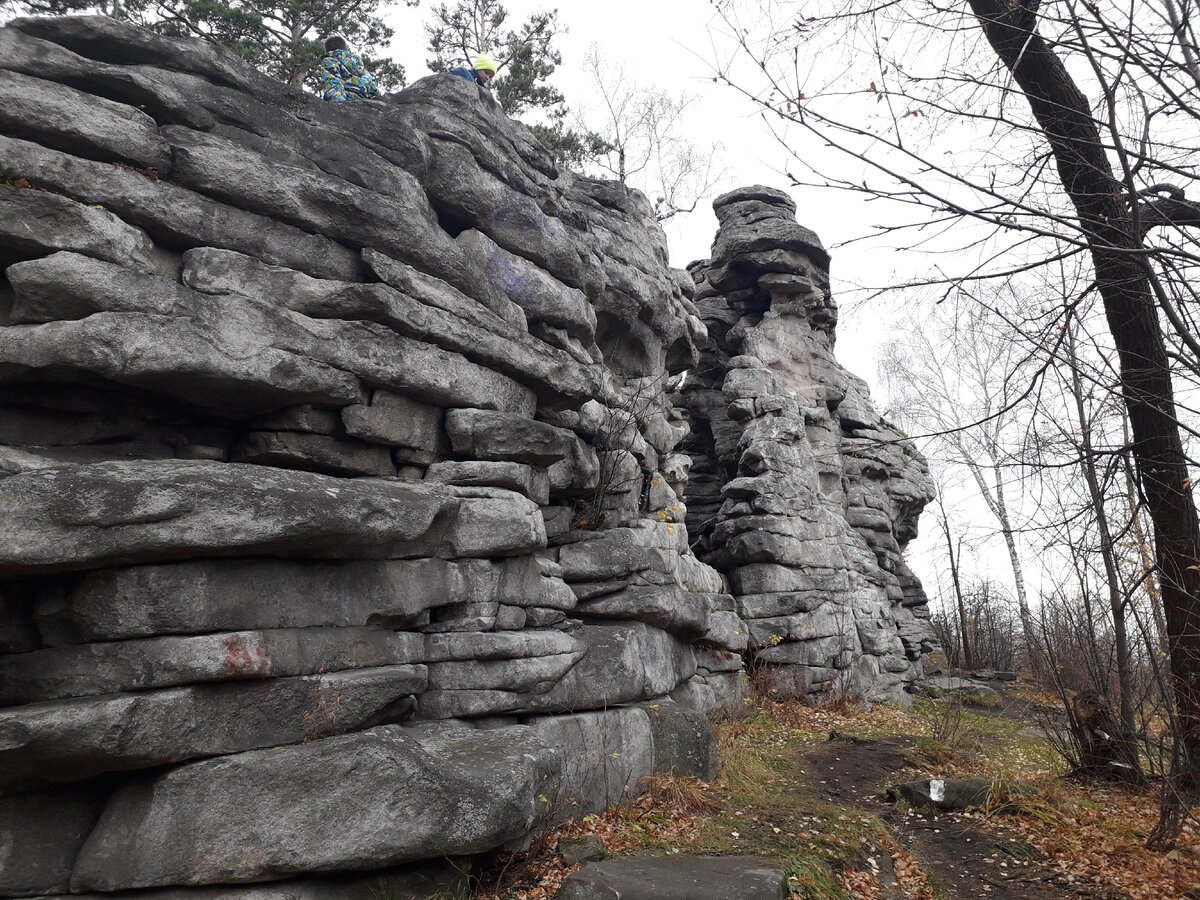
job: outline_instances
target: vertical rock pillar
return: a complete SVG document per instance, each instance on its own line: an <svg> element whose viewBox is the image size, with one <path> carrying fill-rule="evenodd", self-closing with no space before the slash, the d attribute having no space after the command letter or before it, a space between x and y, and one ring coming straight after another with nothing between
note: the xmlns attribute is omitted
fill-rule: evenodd
<svg viewBox="0 0 1200 900"><path fill-rule="evenodd" d="M675 396L692 429L684 445L691 458L688 523L698 555L726 575L741 618L748 623L751 655L766 684L776 693L810 699L848 692L872 701L907 700L907 686L922 674L924 661L935 646L924 592L902 559L903 548L916 533L918 515L935 494L924 459L904 436L873 409L866 383L841 367L833 354L838 314L829 286L829 257L816 234L796 223L794 200L780 190L758 186L734 190L713 202L720 226L710 259L689 267L697 283L695 302L710 333L699 363Z"/></svg>

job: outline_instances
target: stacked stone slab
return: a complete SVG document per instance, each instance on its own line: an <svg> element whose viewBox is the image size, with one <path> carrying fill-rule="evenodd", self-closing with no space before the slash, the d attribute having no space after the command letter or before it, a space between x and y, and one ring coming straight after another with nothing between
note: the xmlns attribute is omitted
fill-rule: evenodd
<svg viewBox="0 0 1200 900"><path fill-rule="evenodd" d="M903 547L916 535L918 514L934 494L924 460L904 437L873 410L865 382L841 368L833 355L837 310L829 289L829 257L816 234L796 223L794 200L779 190L753 186L728 193L714 202L720 226L710 259L689 267L697 283L695 300L710 333L699 362L676 396L691 428L684 445L691 457L688 520L699 556L727 576L738 614L748 626L751 657L775 692L808 698L844 692L874 700L907 700L909 685L922 674L924 659L935 647L924 593L902 558Z"/></svg>
<svg viewBox="0 0 1200 900"><path fill-rule="evenodd" d="M746 632L720 574L692 555L681 497L691 459L676 449L686 429L666 398L671 381L695 366L705 337L687 274L669 269L664 236L642 195L559 170L534 136L464 80L435 75L383 100L335 106L275 83L210 44L153 35L104 18L19 19L0 29L0 798L0 896L103 895L222 899L423 895L447 882L411 865L510 847L546 823L622 801L653 771L712 776L715 754L705 713L739 702Z"/></svg>

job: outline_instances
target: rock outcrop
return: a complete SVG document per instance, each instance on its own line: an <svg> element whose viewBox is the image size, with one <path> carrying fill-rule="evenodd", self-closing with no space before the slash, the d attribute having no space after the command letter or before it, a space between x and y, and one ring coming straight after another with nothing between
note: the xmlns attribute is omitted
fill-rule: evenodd
<svg viewBox="0 0 1200 900"><path fill-rule="evenodd" d="M746 650L808 688L852 670L866 696L897 698L929 645L919 589L898 557L928 492L920 461L870 409L863 388L832 361L832 303L802 285L823 275L824 254L759 189L721 200L722 231L696 300L690 274L669 269L664 235L641 194L559 170L534 136L463 79L433 75L386 99L334 106L278 84L208 43L162 37L103 18L19 19L0 29L0 686L0 897L107 895L212 900L425 895L455 880L434 862L517 846L544 825L621 802L652 772L712 777L717 763L707 713L736 710L747 697ZM670 398L682 378L693 437ZM683 504L689 469L701 475L692 513Z"/></svg>
<svg viewBox="0 0 1200 900"><path fill-rule="evenodd" d="M935 648L925 595L902 559L903 547L916 535L918 515L934 494L925 462L903 435L873 411L865 382L840 367L833 353L838 310L829 290L829 257L816 234L795 223L795 201L779 190L754 186L733 191L714 201L720 225L711 258L689 267L698 285L694 297L710 333L700 361L675 397L691 429L684 445L691 457L688 522L699 556L725 574L741 618L748 624L750 656L774 692L808 698L844 692L874 700L907 700L907 687L922 674L925 657Z"/></svg>
<svg viewBox="0 0 1200 900"><path fill-rule="evenodd" d="M336 107L275 83L210 44L161 37L102 18L21 19L0 30L0 768L0 897L156 889L155 897L371 896L369 872L389 872L388 896L415 896L413 864L498 850L548 823L622 802L654 771L712 777L716 758L705 713L746 688L739 661L717 676L698 676L698 654L739 649L722 628L734 609L721 577L691 554L680 501L665 473L685 469L666 397L667 380L694 364L705 333L644 197L559 170L532 135L461 78L429 77L387 100Z"/></svg>

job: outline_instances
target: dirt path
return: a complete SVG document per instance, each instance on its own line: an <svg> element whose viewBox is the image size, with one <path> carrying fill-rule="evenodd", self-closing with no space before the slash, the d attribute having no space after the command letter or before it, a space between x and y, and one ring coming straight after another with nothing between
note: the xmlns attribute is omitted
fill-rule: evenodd
<svg viewBox="0 0 1200 900"><path fill-rule="evenodd" d="M853 806L881 817L891 834L918 862L942 897L953 898L996 898L1000 900L1046 900L1081 896L1051 881L1051 876L1039 865L1036 851L1013 838L982 830L974 822L954 815L899 810L884 799L885 790L896 782L914 777L904 753L914 740L904 736L883 740L832 737L828 742L807 747L801 752L802 764L815 784L819 784L830 802ZM889 872L880 872L880 880L886 884L893 880ZM898 887L892 896L905 897Z"/></svg>

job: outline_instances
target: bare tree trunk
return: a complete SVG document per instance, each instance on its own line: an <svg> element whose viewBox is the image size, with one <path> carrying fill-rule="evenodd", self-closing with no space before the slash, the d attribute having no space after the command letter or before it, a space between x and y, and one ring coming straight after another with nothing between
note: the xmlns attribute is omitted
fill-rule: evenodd
<svg viewBox="0 0 1200 900"><path fill-rule="evenodd" d="M1099 540L1099 552L1103 563L1112 618L1119 697L1119 717L1122 732L1117 740L1124 762L1140 772L1136 745L1136 712L1134 708L1131 654L1127 633L1126 604L1115 553L1115 545L1107 516L1106 501L1096 469L1092 437L1092 424L1084 403L1084 390L1080 374L1073 323L1067 323L1065 339L1072 395L1079 428L1080 467L1084 475L1095 516Z"/></svg>
<svg viewBox="0 0 1200 900"><path fill-rule="evenodd" d="M1062 184L1076 210L1092 256L1098 289L1118 354L1123 396L1133 434L1133 453L1155 535L1155 552L1168 631L1173 682L1180 717L1188 787L1200 787L1196 763L1200 758L1200 529L1178 425L1169 365L1155 299L1142 262L1134 252L1142 249L1122 183L1115 178L1086 98L1072 80L1061 60L1037 32L1036 4L1006 0L968 0L993 49L1025 93L1033 113L1050 144Z"/></svg>
<svg viewBox="0 0 1200 900"><path fill-rule="evenodd" d="M994 473L996 481L996 502L997 514L1008 551L1014 575L1014 583L1019 610L1023 625L1031 634L1032 623L1021 562L1009 516L1001 467L997 461L994 467Z"/></svg>
<svg viewBox="0 0 1200 900"><path fill-rule="evenodd" d="M989 442L988 453L993 461L993 471L996 483L994 496L988 486L981 467L964 452L968 467L982 496L999 524L1006 546L1012 571L1018 607L1030 667L1036 669L1034 656L1037 645L1035 627L1028 603L1022 566L1009 513L1002 479L1003 475L999 461L1000 448L996 442Z"/></svg>
<svg viewBox="0 0 1200 900"><path fill-rule="evenodd" d="M1142 504L1139 496L1132 466L1127 457L1123 457L1122 464L1128 506L1131 511L1130 532L1135 542L1141 568L1138 573L1138 581L1144 584L1150 603L1160 650L1164 655L1170 652L1166 624L1155 566L1152 542L1145 532L1142 517ZM1124 446L1131 446L1127 416L1123 422Z"/></svg>
<svg viewBox="0 0 1200 900"><path fill-rule="evenodd" d="M968 621L964 598L961 587L958 561L952 540L947 517L944 508L941 508L941 523L946 540L952 580L956 598L956 603L959 619L960 637L963 659L963 669L974 670L974 663L968 636Z"/></svg>
<svg viewBox="0 0 1200 900"><path fill-rule="evenodd" d="M305 32L304 26L298 17L291 22L289 27L290 35L290 43L287 51L291 70L287 80L289 85L295 87L302 87L308 73L299 67L296 62L296 53L295 49L304 38Z"/></svg>

